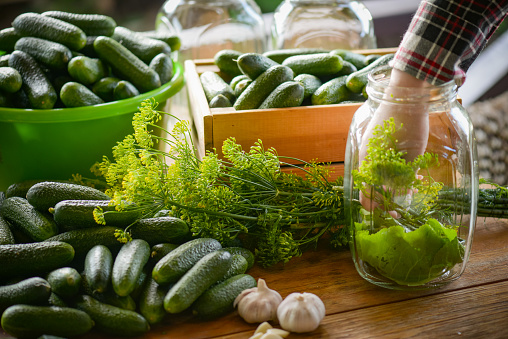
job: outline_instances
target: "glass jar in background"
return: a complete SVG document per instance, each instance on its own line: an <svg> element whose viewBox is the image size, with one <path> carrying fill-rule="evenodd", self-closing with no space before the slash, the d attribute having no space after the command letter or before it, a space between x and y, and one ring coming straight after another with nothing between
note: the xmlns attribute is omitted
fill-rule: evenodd
<svg viewBox="0 0 508 339"><path fill-rule="evenodd" d="M180 57L184 60L213 58L218 51L225 49L231 49L243 52L254 52L261 53L266 50L266 35L264 23L259 6L252 0L167 0L158 13L155 26L156 30L168 31L179 36L181 40Z"/></svg>
<svg viewBox="0 0 508 339"><path fill-rule="evenodd" d="M460 277L464 270L470 253L476 221L478 194L478 174L476 144L472 123L467 112L456 99L457 87L453 81L439 86L429 86L422 89L393 87L388 86L391 69L389 66L372 71L367 87L368 99L356 112L350 127L346 150L344 184L344 195L352 256L358 273L369 282L391 289L423 289L439 287Z"/></svg>
<svg viewBox="0 0 508 339"><path fill-rule="evenodd" d="M378 47L374 33L373 21L370 11L359 1L351 0L286 0L275 10L271 30L270 49L297 48L320 48L329 50L336 49L369 49Z"/></svg>

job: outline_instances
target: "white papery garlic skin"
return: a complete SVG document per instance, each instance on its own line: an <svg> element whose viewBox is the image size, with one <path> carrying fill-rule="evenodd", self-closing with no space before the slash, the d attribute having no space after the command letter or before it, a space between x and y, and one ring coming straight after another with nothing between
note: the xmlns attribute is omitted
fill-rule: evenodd
<svg viewBox="0 0 508 339"><path fill-rule="evenodd" d="M282 297L277 291L269 289L263 279L258 279L257 287L244 290L237 297L234 302L234 307L238 307L238 313L247 323L260 323L277 319L277 308L282 301Z"/></svg>
<svg viewBox="0 0 508 339"><path fill-rule="evenodd" d="M277 315L280 326L285 330L292 332L301 333L314 331L318 327L325 315L325 308L324 304L320 298L314 294L310 293L292 293L285 298L280 304L277 310Z"/></svg>

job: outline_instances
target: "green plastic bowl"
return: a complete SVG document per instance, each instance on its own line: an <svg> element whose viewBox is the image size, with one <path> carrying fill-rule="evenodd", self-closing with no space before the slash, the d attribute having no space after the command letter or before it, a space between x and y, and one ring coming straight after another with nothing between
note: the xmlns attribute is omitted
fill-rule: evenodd
<svg viewBox="0 0 508 339"><path fill-rule="evenodd" d="M111 156L113 147L127 135L133 133L132 118L143 100L154 98L161 110L164 106L165 102L182 88L184 83L183 68L180 63L175 63L175 74L170 82L159 88L132 98L92 106L44 110L0 108L0 191L4 190L11 184L27 180L63 180L70 179L72 175L78 173L86 177L92 177L90 169L93 164L101 160L104 155Z"/></svg>

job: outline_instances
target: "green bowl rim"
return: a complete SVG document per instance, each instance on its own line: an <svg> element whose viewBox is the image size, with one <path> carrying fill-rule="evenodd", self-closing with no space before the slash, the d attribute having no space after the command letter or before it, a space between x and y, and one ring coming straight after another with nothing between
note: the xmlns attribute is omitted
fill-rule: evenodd
<svg viewBox="0 0 508 339"><path fill-rule="evenodd" d="M183 66L178 62L174 62L174 68L175 74L169 82L156 89L131 98L106 103L97 105L72 108L44 109L20 109L0 107L0 122L25 123L44 123L71 122L92 120L106 118L131 113L137 111L142 101L153 98L156 102L165 101L179 91L184 86Z"/></svg>

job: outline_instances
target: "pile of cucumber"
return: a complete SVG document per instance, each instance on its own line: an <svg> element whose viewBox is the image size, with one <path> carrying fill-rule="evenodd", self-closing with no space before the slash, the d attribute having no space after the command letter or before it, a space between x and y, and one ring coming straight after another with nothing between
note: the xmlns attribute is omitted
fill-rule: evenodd
<svg viewBox="0 0 508 339"><path fill-rule="evenodd" d="M115 336L135 336L144 334L154 325L175 314L189 311L201 320L213 319L232 311L235 298L244 290L256 286L256 280L246 272L254 265L254 254L244 247L222 247L217 240L209 238L192 239L187 223L180 219L168 216L166 211L161 211L152 217L141 218L134 210L120 212L109 206L110 198L100 190L67 182L51 181L28 181L12 185L5 192L0 192L0 301L1 329L15 337L38 337L44 335L67 337L82 335L92 330ZM114 233L130 225L132 240L124 243L118 241ZM97 207L103 209L106 225L99 225L94 219L94 211Z"/></svg>
<svg viewBox="0 0 508 339"><path fill-rule="evenodd" d="M243 53L233 50L222 50L215 55L214 62L221 72L205 71L199 76L210 108L223 107L233 107L238 110L278 108L312 105L326 105L344 103L356 103L365 101L367 97L365 90L368 75L374 68L386 65L393 59L393 54L379 55L375 54L365 55L346 50L338 49L330 51L319 49L284 49L262 53Z"/></svg>
<svg viewBox="0 0 508 339"><path fill-rule="evenodd" d="M50 11L42 13L23 13L15 18L11 27L0 30L0 107L8 107L26 109L45 109L88 106L129 98L157 88L170 81L173 75L173 63L171 52L180 48L180 41L178 36L153 31L147 32L135 32L116 24L115 20L109 16L96 14L79 14L57 11Z"/></svg>

